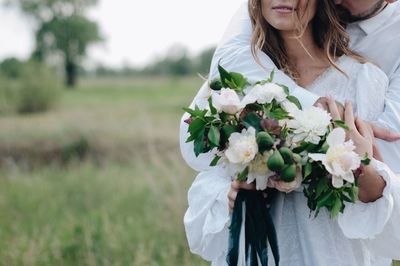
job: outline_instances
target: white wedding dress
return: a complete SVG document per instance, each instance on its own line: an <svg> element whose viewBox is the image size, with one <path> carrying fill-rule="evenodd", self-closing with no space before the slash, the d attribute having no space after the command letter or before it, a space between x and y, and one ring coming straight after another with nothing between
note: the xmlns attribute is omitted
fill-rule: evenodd
<svg viewBox="0 0 400 266"><path fill-rule="evenodd" d="M374 202L365 204L359 201L354 204L347 204L344 213L339 215L338 219L332 220L326 211L322 210L317 218L310 217L306 199L301 190L286 194L280 193L272 208L272 212L277 232L282 266L345 266L389 266L392 258L400 258L400 183L398 177L383 163L373 159L372 163L387 183L382 197ZM192 143L185 143L187 136L187 125L183 122L189 115L185 114L181 119L180 138L182 155L188 165L199 172L188 193L189 206L184 218L186 233L191 251L218 266L226 265L225 259L227 250L230 218L227 195L230 187L231 179L222 166L211 168L209 164L213 157L213 152L195 157ZM348 77L331 67L306 88L317 95L324 96L328 93L340 102L347 100L352 101L356 115L368 121L374 121L383 110L386 89L388 81L386 75L371 63L363 64L343 55L336 63L347 73ZM190 106L206 107L209 90L204 84ZM269 265L274 265L273 257L270 251Z"/></svg>

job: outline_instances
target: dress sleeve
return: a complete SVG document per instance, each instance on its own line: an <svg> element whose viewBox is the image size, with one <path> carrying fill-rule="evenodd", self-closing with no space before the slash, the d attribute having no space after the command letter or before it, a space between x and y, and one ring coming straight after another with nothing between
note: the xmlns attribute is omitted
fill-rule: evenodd
<svg viewBox="0 0 400 266"><path fill-rule="evenodd" d="M184 217L184 223L188 242L191 251L207 260L224 260L224 254L226 253L228 240L228 230L227 226L230 220L227 195L230 188L231 178L221 166L209 167L210 163L214 157L216 151L212 151L208 153L195 156L192 142L186 143L188 126L184 121L190 116L187 112L181 117L180 130L180 147L182 156L185 161L191 168L200 173L198 174L188 192L188 200L189 206ZM196 104L200 108L206 108L208 104L209 90L208 82L205 82L190 105L192 109Z"/></svg>
<svg viewBox="0 0 400 266"><path fill-rule="evenodd" d="M374 159L371 160L371 164L378 172L386 182L382 197L374 202L368 203L359 202L347 204L343 213L339 214L338 219L338 223L345 236L352 239L363 239L366 245L370 247L370 251L377 256L393 258L400 258L400 191L400 178L397 173L399 154L398 149L399 142L395 143L390 143L378 141L377 144L384 158L393 157L393 160L384 163ZM363 64L352 85L356 87L356 99L357 103L356 114L360 117L371 122L376 121L380 116L384 108L385 97L387 97L388 80L385 74L375 66L371 64Z"/></svg>
<svg viewBox="0 0 400 266"><path fill-rule="evenodd" d="M188 193L188 198L189 206L184 217L184 222L186 234L191 252L199 255L203 258L210 261L214 261L222 257L226 254L229 234L228 226L230 222L230 218L227 195L230 188L231 179L222 168L217 166L208 171L201 172L197 176Z"/></svg>
<svg viewBox="0 0 400 266"><path fill-rule="evenodd" d="M259 50L256 52L260 63L255 60L251 50L251 43L252 27L249 15L246 0L246 3L243 3L233 17L227 29L214 54L211 65L209 77L212 79L218 76L218 64L220 64L225 68L230 71L238 72L246 76L250 82L255 82L269 78L271 71L275 71L274 82L282 84L288 87L291 94L298 98L303 107L311 106L317 101L319 97L303 88L299 87L294 81L276 67L272 60L266 54Z"/></svg>

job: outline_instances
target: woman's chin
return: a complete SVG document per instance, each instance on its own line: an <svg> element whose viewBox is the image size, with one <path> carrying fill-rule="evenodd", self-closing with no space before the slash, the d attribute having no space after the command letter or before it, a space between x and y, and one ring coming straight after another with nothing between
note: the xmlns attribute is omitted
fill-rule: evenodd
<svg viewBox="0 0 400 266"><path fill-rule="evenodd" d="M292 20L288 21L287 20L285 21L281 21L271 24L275 29L279 31L283 31L287 32L290 31L294 31L296 30L296 26L294 22Z"/></svg>

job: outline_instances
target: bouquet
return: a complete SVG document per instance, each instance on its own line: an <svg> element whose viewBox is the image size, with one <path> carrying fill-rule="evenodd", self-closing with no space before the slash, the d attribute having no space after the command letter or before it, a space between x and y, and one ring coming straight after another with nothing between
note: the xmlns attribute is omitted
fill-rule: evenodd
<svg viewBox="0 0 400 266"><path fill-rule="evenodd" d="M237 180L256 184L257 191L239 191L232 214L227 261L229 265L238 265L240 234L244 229L246 247L245 258L252 265L267 265L268 259L267 241L269 242L276 264L279 264L279 252L276 234L268 207L274 197L265 197L264 191L269 190L268 195L274 195L274 191L289 193L294 190L302 188L311 212L315 212L315 217L323 207L328 210L332 218L343 212L346 202L356 202L358 193L357 178L361 173L362 166L369 163L368 159L363 159L354 151L355 147L351 140L346 141L346 133L347 127L342 120L333 121L329 113L320 108L312 107L303 110L298 99L290 94L287 87L273 82L274 72L272 71L269 78L252 84L240 73L230 72L219 65L219 77L208 84L211 91L208 101L208 107L202 110L196 105L194 109L184 108L191 116L185 122L189 124L187 142L194 142L194 151L197 157L200 153L215 152L215 156L210 165L215 166L221 164ZM242 227L244 217L245 223Z"/></svg>

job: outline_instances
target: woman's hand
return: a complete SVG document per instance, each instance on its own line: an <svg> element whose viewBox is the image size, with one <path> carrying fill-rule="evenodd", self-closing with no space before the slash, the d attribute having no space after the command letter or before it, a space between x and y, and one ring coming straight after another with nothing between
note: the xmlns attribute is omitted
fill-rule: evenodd
<svg viewBox="0 0 400 266"><path fill-rule="evenodd" d="M374 144L374 134L371 127L360 118L354 118L352 104L346 101L344 113L344 121L349 128L348 132L348 138L352 140L356 148L356 152L362 157L367 156L372 159L373 156L380 157L380 152ZM359 183L359 199L363 202L372 202L380 198L386 185L385 181L371 165L364 167L364 172L360 177L358 181ZM328 100L329 107L333 120L337 120L340 119L340 115L333 98Z"/></svg>
<svg viewBox="0 0 400 266"><path fill-rule="evenodd" d="M245 182L240 182L235 180L231 182L231 188L229 192L228 193L229 206L230 212L232 212L237 195L240 189L252 190L256 190L255 184L254 183L248 184Z"/></svg>

